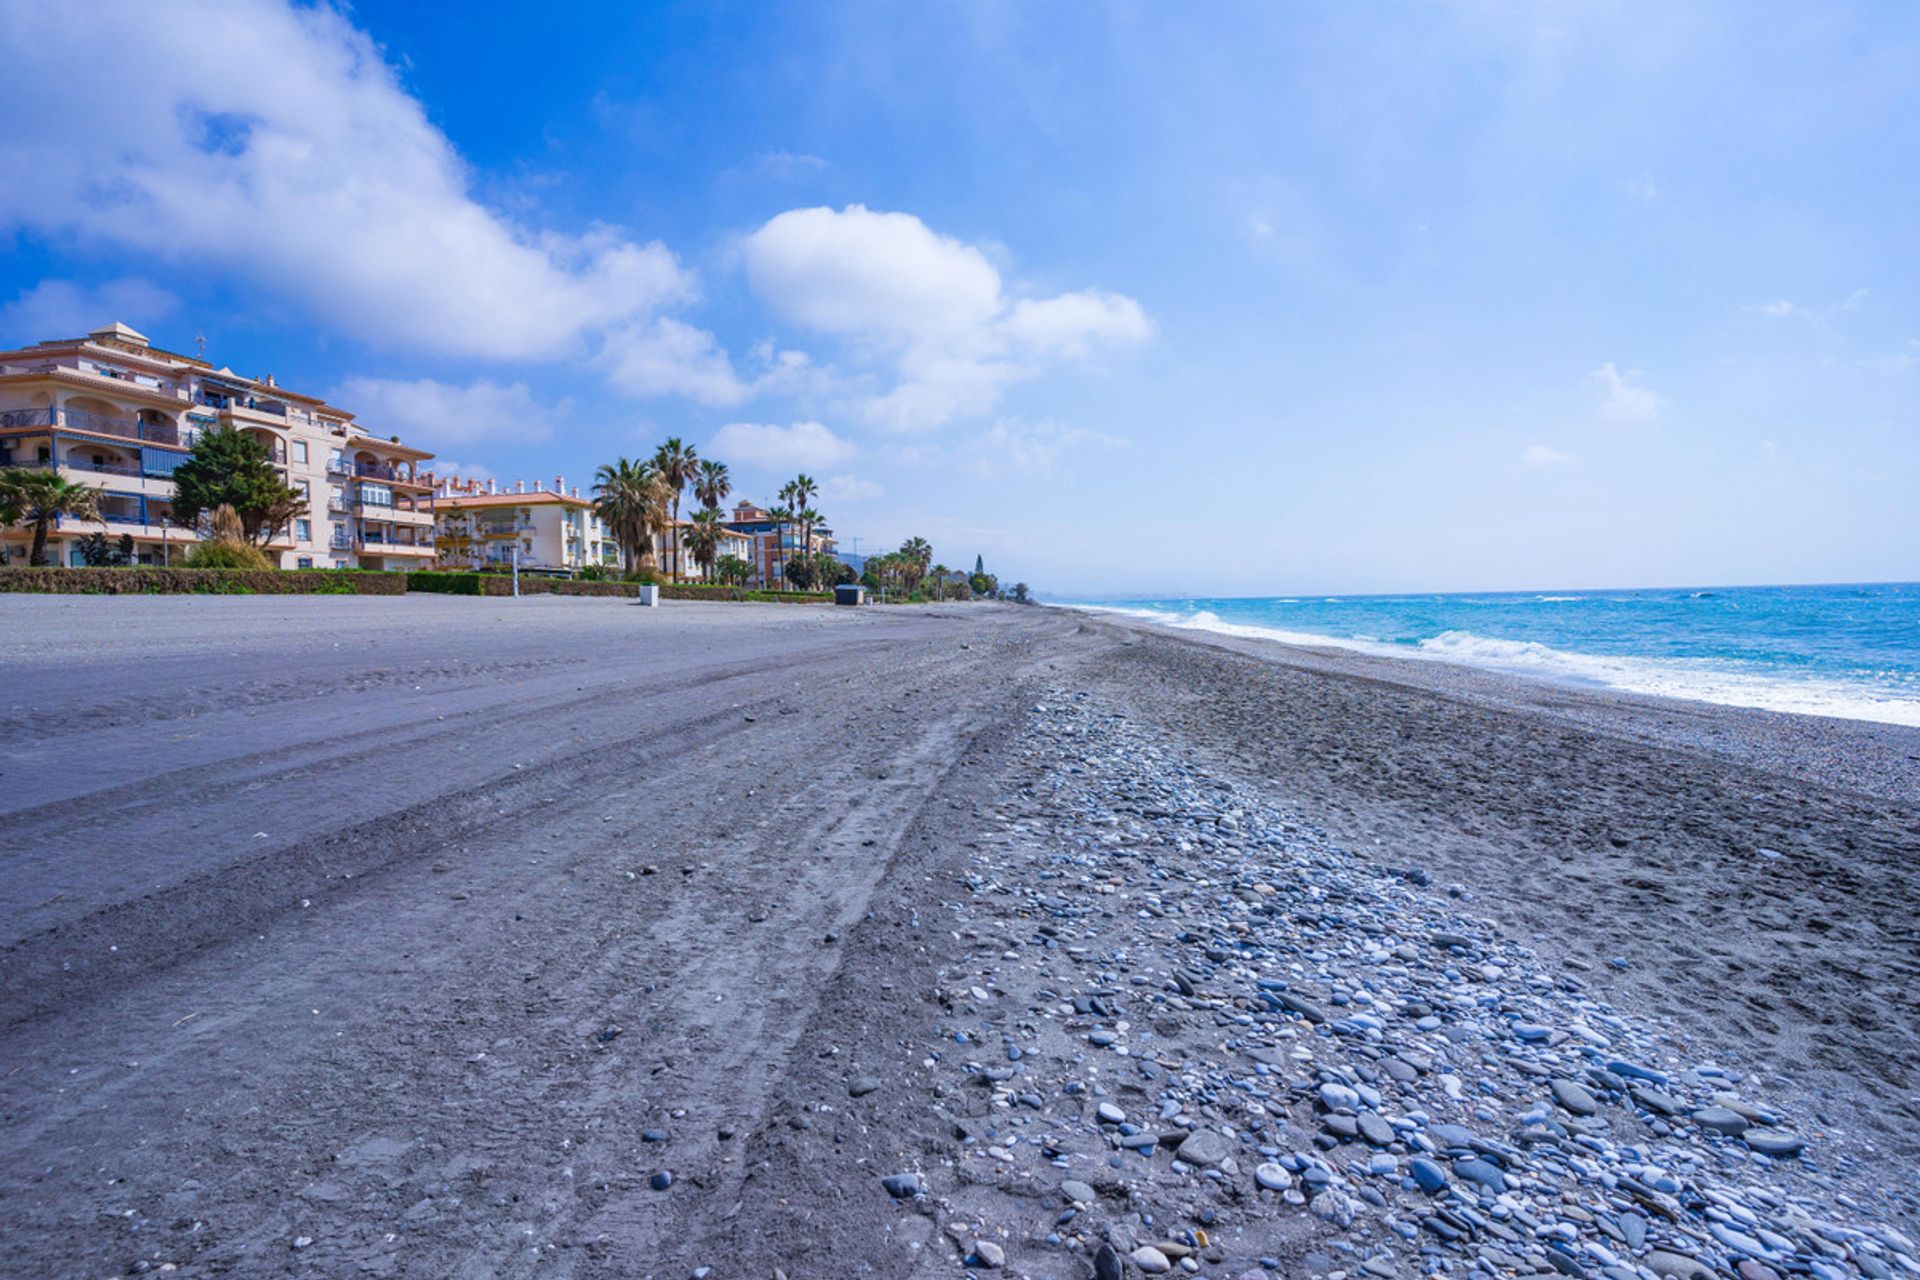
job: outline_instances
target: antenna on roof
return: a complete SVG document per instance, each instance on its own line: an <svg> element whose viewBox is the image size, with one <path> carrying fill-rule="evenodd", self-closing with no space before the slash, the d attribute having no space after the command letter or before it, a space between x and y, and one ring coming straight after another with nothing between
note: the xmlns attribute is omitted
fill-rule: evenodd
<svg viewBox="0 0 1920 1280"><path fill-rule="evenodd" d="M195 338L198 357L204 361L206 339L203 331L198 331Z"/></svg>

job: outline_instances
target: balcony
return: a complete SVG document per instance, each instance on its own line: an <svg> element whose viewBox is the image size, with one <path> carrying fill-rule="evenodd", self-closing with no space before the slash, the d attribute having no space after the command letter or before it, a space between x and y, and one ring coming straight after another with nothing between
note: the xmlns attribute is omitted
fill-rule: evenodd
<svg viewBox="0 0 1920 1280"><path fill-rule="evenodd" d="M114 417L68 408L55 409L42 407L0 411L0 429L29 427L52 428L63 427L75 431L183 448L180 430L173 424L144 423L134 419Z"/></svg>
<svg viewBox="0 0 1920 1280"><path fill-rule="evenodd" d="M363 478L407 484L422 483L415 480L413 473L407 468L384 463L356 463L354 467L354 473Z"/></svg>

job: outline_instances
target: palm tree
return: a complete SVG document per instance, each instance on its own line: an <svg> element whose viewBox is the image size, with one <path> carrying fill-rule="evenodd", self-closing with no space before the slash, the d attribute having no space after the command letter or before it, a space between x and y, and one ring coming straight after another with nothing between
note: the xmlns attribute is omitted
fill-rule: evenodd
<svg viewBox="0 0 1920 1280"><path fill-rule="evenodd" d="M62 478L56 471L19 468L0 469L0 525L9 526L30 521L34 531L28 560L31 566L47 565L46 545L50 528L61 515L91 521L101 520L99 489Z"/></svg>
<svg viewBox="0 0 1920 1280"><path fill-rule="evenodd" d="M813 523L820 519L817 512L810 513L806 510L814 497L818 495L819 489L814 479L804 473L799 473L789 485L791 492L791 505L796 513L796 519L802 523L802 552L811 556L813 550L811 542Z"/></svg>
<svg viewBox="0 0 1920 1280"><path fill-rule="evenodd" d="M903 543L899 553L909 565L909 590L917 589L921 579L926 575L932 554L930 545L923 538L916 536L910 538Z"/></svg>
<svg viewBox="0 0 1920 1280"><path fill-rule="evenodd" d="M687 544L708 581L713 580L720 542L724 527L721 513L715 505L710 505L693 515L687 534Z"/></svg>
<svg viewBox="0 0 1920 1280"><path fill-rule="evenodd" d="M777 506L769 510L768 517L775 527L775 544L779 552L779 564L775 570L776 582L784 580L786 567L789 559L785 542L785 531L787 526L793 522L793 511L785 506ZM784 488L781 492L783 498L787 496L788 490Z"/></svg>
<svg viewBox="0 0 1920 1280"><path fill-rule="evenodd" d="M726 463L704 458L699 462L698 473L692 484L696 498L705 508L717 510L721 504L731 493L730 474Z"/></svg>
<svg viewBox="0 0 1920 1280"><path fill-rule="evenodd" d="M658 449L652 462L671 493L671 510L673 541L672 577L677 582L681 576L681 562L679 512L682 493L697 476L699 460L694 447L684 444L679 437L670 437Z"/></svg>
<svg viewBox="0 0 1920 1280"><path fill-rule="evenodd" d="M652 462L621 457L612 464L602 465L595 474L595 511L620 546L626 571L650 572L654 563L654 537L664 524L670 495L666 483Z"/></svg>

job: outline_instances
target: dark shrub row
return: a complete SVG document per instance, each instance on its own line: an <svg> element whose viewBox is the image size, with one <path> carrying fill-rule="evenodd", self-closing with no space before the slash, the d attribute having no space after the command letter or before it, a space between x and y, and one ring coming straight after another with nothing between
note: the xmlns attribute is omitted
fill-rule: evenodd
<svg viewBox="0 0 1920 1280"><path fill-rule="evenodd" d="M0 592L80 594L331 594L403 595L408 587L401 575L327 570L237 570L158 567L92 568L0 566Z"/></svg>
<svg viewBox="0 0 1920 1280"><path fill-rule="evenodd" d="M732 587L679 584L660 586L661 599L777 602L827 604L833 603L833 593L790 591L774 591Z"/></svg>
<svg viewBox="0 0 1920 1280"><path fill-rule="evenodd" d="M0 592L83 594L343 594L395 596L413 592L497 597L513 595L512 579L504 575L454 571L385 572L344 570L239 570L144 567L86 568L0 566ZM816 603L832 603L831 593L762 590L685 584L660 586L663 599ZM520 593L602 597L637 597L640 585L632 582L566 580L522 575Z"/></svg>

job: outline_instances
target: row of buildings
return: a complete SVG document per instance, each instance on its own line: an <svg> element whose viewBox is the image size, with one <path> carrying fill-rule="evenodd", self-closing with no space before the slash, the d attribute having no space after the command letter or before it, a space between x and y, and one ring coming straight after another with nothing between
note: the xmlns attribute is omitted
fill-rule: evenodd
<svg viewBox="0 0 1920 1280"><path fill-rule="evenodd" d="M251 379L197 357L160 350L132 328L116 323L78 338L53 340L0 353L0 467L45 468L102 491L100 522L60 517L48 540L53 562L80 565L81 541L96 533L131 542L139 564L178 564L199 535L172 519L173 474L202 432L229 427L257 438L289 486L301 493L309 512L265 548L283 568L462 569L520 567L523 571L574 574L590 566L618 567L620 550L595 513L593 502L557 476L550 485L437 477L425 467L433 453L367 431L345 410L280 386L272 373ZM798 552L799 531L774 524L765 510L743 501L733 509L718 553L752 565L751 586L781 583L786 561ZM697 580L702 571L690 554L676 567L673 536L662 535L655 550L663 570ZM22 563L32 531L18 527L0 531L0 558ZM834 551L833 534L825 528L814 532L812 551Z"/></svg>

